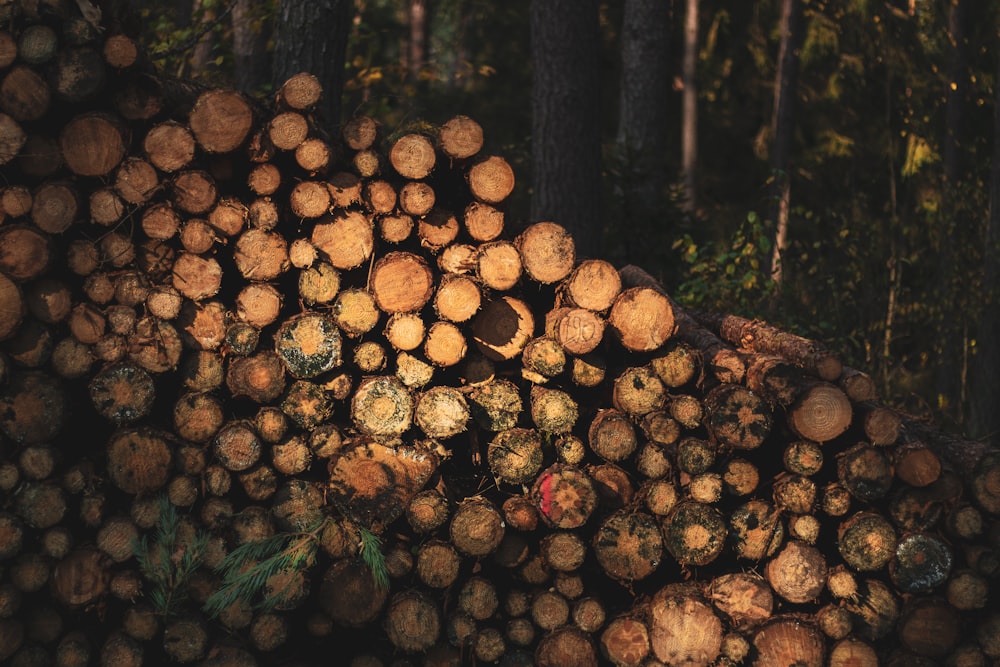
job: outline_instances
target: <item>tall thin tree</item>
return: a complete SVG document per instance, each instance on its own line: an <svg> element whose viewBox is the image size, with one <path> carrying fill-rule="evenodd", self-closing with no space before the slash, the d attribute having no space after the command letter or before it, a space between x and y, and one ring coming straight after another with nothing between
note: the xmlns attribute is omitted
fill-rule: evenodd
<svg viewBox="0 0 1000 667"><path fill-rule="evenodd" d="M682 68L682 170L686 197L683 208L688 211L694 211L697 206L697 181L696 176L698 157L698 149L697 132L698 128L697 85L697 54L699 23L699 0L686 0L686 9L684 27L684 46Z"/></svg>
<svg viewBox="0 0 1000 667"><path fill-rule="evenodd" d="M1000 330L1000 86L996 86L993 120L993 153L990 173L989 214L985 237L983 267L982 317L978 326L976 361L972 368L972 390L970 394L970 435L988 440L993 447L1000 447L1000 410L996 410L1000 402L1000 384L996 381L1000 374L1000 339L997 334ZM1000 57L997 58L997 81L1000 81Z"/></svg>
<svg viewBox="0 0 1000 667"><path fill-rule="evenodd" d="M601 176L601 128L599 118L599 4L597 0L532 0L530 10L531 47L533 69L532 92L532 123L533 189L530 214L533 220L551 220L563 225L574 235L579 256L592 256L596 253L601 233L602 215Z"/></svg>
<svg viewBox="0 0 1000 667"><path fill-rule="evenodd" d="M802 0L782 0L781 36L774 89L774 100L771 125L772 141L770 159L772 178L770 191L771 203L771 219L776 226L771 265L771 278L779 286L783 278L782 260L787 247L791 192L790 170L792 148L795 126L795 99L797 95L800 56L799 52L803 43L805 28Z"/></svg>
<svg viewBox="0 0 1000 667"><path fill-rule="evenodd" d="M409 22L409 34L407 60L408 75L412 82L418 81L422 70L426 62L427 40L428 0L409 0L408 18Z"/></svg>
<svg viewBox="0 0 1000 667"><path fill-rule="evenodd" d="M967 24L966 0L949 0L948 37L951 46L947 71L945 95L945 123L942 155L943 167L944 214L940 222L940 242L937 271L938 300L940 309L939 345L940 351L936 358L935 385L938 406L946 420L961 421L965 371L964 350L966 335L962 322L962 313L955 306L958 287L956 236L963 233L969 222L965 217L961 188L964 170L964 125L966 118L965 103L968 75L966 38Z"/></svg>

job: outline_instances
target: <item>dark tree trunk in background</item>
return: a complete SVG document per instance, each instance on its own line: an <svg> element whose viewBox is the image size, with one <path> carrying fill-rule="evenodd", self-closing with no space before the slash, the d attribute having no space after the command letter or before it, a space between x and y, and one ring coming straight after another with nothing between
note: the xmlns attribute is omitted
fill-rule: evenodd
<svg viewBox="0 0 1000 667"><path fill-rule="evenodd" d="M421 70L426 63L427 43L428 32L427 28L428 0L409 0L409 9L408 13L410 30L408 48L408 56L407 60L408 72L411 82L418 81Z"/></svg>
<svg viewBox="0 0 1000 667"><path fill-rule="evenodd" d="M939 222L942 228L938 268L939 303L942 310L940 317L941 352L937 359L935 386L939 405L946 419L960 421L966 364L963 352L967 336L964 330L961 308L957 307L958 284L957 267L956 236L963 234L970 221L965 218L962 195L960 191L963 175L963 145L962 126L965 121L965 98L968 79L966 45L966 0L950 0L948 34L952 49L949 64L946 94L945 135L943 144L944 198L943 218Z"/></svg>
<svg viewBox="0 0 1000 667"><path fill-rule="evenodd" d="M996 87L993 139L994 147L991 167L989 219L986 232L983 273L982 319L979 324L976 359L973 367L970 407L970 435L976 438L987 439L993 447L1000 447L1000 394L1000 339L997 334L1000 330L1000 87ZM998 58L998 81L1000 81L1000 58Z"/></svg>
<svg viewBox="0 0 1000 667"><path fill-rule="evenodd" d="M268 3L263 0L235 0L231 16L233 36L234 68L237 88L245 93L257 93L268 80L266 44L270 30L263 20Z"/></svg>
<svg viewBox="0 0 1000 667"><path fill-rule="evenodd" d="M578 256L595 257L601 234L602 215L601 194L601 137L599 117L599 29L597 0L535 0L531 3L530 18L533 72L532 93L532 114L533 189L531 209L532 221L551 220L564 226L574 235Z"/></svg>
<svg viewBox="0 0 1000 667"><path fill-rule="evenodd" d="M682 70L683 91L682 96L682 169L686 198L684 208L691 213L697 207L697 185L696 176L698 153L697 131L698 123L697 94L697 50L699 23L698 10L699 0L686 0L686 8L684 28L684 48Z"/></svg>
<svg viewBox="0 0 1000 667"><path fill-rule="evenodd" d="M176 12L175 20L176 24L179 29L190 27L192 20L193 11L195 6L194 0L175 0L174 5ZM137 1L135 4L139 4Z"/></svg>
<svg viewBox="0 0 1000 667"><path fill-rule="evenodd" d="M300 72L310 72L319 79L324 91L319 110L321 119L331 128L340 124L341 99L344 82L344 70L347 38L354 4L349 0L281 0L276 18L275 39L272 67L272 82L276 89L291 76Z"/></svg>
<svg viewBox="0 0 1000 667"><path fill-rule="evenodd" d="M662 0L625 0L621 39L622 67L617 146L622 165L620 178L624 201L622 225L624 229L649 226L654 219L661 225L668 174L667 162L668 128L665 118L670 92L669 39L670 23L670 3Z"/></svg>
<svg viewBox="0 0 1000 667"><path fill-rule="evenodd" d="M800 57L799 53L804 37L804 21L802 0L782 0L781 38L775 83L774 102L772 120L772 138L771 159L772 181L770 193L771 199L771 219L775 224L775 240L771 266L771 277L779 286L783 278L782 261L787 242L790 200L790 180L789 173L795 125L795 105Z"/></svg>

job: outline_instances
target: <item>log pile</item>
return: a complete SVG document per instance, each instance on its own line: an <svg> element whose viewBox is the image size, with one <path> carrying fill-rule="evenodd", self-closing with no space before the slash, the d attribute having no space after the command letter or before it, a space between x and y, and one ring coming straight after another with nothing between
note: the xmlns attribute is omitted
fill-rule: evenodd
<svg viewBox="0 0 1000 667"><path fill-rule="evenodd" d="M556 222L514 223L504 216L516 179L506 159L487 150L482 127L463 115L429 129L388 131L372 118L357 117L330 133L310 113L323 92L311 74L294 75L265 104L226 90L170 85L144 71L134 42L97 26L74 2L5 3L0 40L0 378L0 662L15 665L319 665L458 665L986 665L1000 662L1000 615L994 610L1000 569L1000 453L936 431L880 403L870 378L819 345L755 320L682 309L642 270L576 256L572 237Z"/></svg>

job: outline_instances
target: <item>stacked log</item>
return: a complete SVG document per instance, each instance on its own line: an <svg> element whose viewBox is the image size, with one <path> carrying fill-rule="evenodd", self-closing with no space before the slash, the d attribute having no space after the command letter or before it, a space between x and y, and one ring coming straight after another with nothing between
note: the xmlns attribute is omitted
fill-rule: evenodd
<svg viewBox="0 0 1000 667"><path fill-rule="evenodd" d="M311 114L323 91L313 76L299 73L263 102L222 89L172 85L148 72L129 37L96 29L82 1L5 4L0 47L0 345L0 660L12 664L278 664L425 665L738 665L990 664L1000 659L1000 616L991 611L1000 574L1000 454L936 430L881 403L870 378L818 344L759 321L681 308L647 273L577 256L572 237L557 221L511 222L505 209L517 183L509 162L489 150L482 126L462 115L435 126L390 129L362 115L331 132Z"/></svg>

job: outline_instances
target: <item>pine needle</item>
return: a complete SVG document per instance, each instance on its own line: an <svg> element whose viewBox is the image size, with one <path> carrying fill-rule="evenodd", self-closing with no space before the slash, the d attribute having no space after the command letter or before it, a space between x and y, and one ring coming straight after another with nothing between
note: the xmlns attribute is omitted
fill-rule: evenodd
<svg viewBox="0 0 1000 667"><path fill-rule="evenodd" d="M360 526L361 546L360 553L363 561L372 572L377 587L382 590L387 590L389 586L389 576L384 553L382 551L382 543L380 538L368 529Z"/></svg>
<svg viewBox="0 0 1000 667"><path fill-rule="evenodd" d="M306 569L314 563L318 547L318 536L326 522L324 518L306 532L281 533L241 545L233 550L215 567L215 571L222 576L222 586L206 600L203 608L209 616L216 617L231 605L239 601L252 605L254 609L266 611L274 608L288 599L288 588L276 592L254 603L265 589L270 578L283 572Z"/></svg>
<svg viewBox="0 0 1000 667"><path fill-rule="evenodd" d="M187 586L190 578L203 562L208 543L208 535L201 531L196 531L191 542L182 544L179 534L181 519L176 509L164 495L158 501L159 514L158 521L151 540L147 534L136 544L134 549L141 573L152 585L147 596L155 611L164 616L176 615L187 598Z"/></svg>

